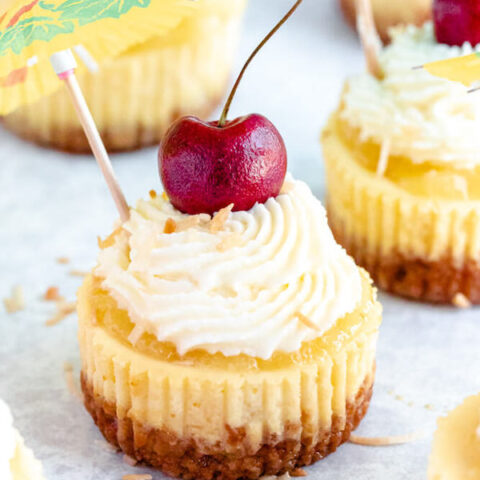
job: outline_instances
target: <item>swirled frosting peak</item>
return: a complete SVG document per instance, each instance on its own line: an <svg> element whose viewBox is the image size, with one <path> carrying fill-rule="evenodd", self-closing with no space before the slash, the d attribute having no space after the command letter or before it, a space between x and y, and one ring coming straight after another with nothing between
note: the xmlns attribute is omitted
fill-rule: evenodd
<svg viewBox="0 0 480 480"><path fill-rule="evenodd" d="M353 127L358 129L363 140L372 140L380 144L388 140L391 154L409 157L413 163L428 163L462 169L470 169L480 165L480 95L469 95L463 85L432 76L427 72L413 67L434 61L465 55L480 50L480 45L474 49L468 42L461 47L440 44L436 41L431 22L420 28L412 26L394 31L391 45L382 50L380 61L385 76L380 80L366 73L351 78L347 83L340 113L342 118Z"/></svg>
<svg viewBox="0 0 480 480"><path fill-rule="evenodd" d="M135 326L130 338L132 344L144 331L153 334L161 341L173 342L181 355L192 349L202 349L212 353L220 352L227 356L243 354L267 359L276 351L290 352L299 349L302 343L320 336L340 318L354 310L361 296L361 281L359 272L353 261L335 241L327 224L325 210L306 185L288 176L281 194L263 204L257 204L249 211L229 212L227 208L211 220L208 215L190 216L180 213L163 197L139 201L114 243L100 252L96 275L102 277L102 285L117 302L119 307L127 310Z"/></svg>

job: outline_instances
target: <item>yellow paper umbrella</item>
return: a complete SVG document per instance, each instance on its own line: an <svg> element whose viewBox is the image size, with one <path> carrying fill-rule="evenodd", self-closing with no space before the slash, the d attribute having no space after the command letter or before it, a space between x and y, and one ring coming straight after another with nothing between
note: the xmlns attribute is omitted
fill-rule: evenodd
<svg viewBox="0 0 480 480"><path fill-rule="evenodd" d="M459 82L468 87L480 80L480 53L476 53L468 55L444 60L427 63L422 67L431 74L438 77L452 81Z"/></svg>
<svg viewBox="0 0 480 480"><path fill-rule="evenodd" d="M72 52L72 47L86 65L94 66L104 58L114 56L131 46L154 36L160 35L175 27L195 7L190 0L7 0L0 0L0 115L10 113L20 106L34 101L56 90L61 84L52 72L51 63L57 75L66 85L83 128L123 221L129 217L128 205L115 177L111 163L75 76L77 64Z"/></svg>
<svg viewBox="0 0 480 480"><path fill-rule="evenodd" d="M35 101L59 88L60 84L52 75L48 60L53 53L72 47L82 59L93 66L106 58L115 56L133 45L144 41L153 36L159 36L174 28L183 18L194 10L196 4L190 0L0 0L0 115L6 115L21 106Z"/></svg>

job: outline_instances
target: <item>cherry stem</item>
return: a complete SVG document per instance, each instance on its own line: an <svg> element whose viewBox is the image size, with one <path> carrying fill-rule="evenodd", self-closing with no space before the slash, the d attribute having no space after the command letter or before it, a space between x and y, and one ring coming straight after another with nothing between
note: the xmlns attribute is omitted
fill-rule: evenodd
<svg viewBox="0 0 480 480"><path fill-rule="evenodd" d="M304 0L297 0L293 6L279 22L264 38L251 54L244 65L231 91L221 115L221 116L217 124L220 128L224 126L226 122L228 113L233 99L246 70L251 62L257 54L262 48L274 35L292 15L296 10L302 2Z"/></svg>

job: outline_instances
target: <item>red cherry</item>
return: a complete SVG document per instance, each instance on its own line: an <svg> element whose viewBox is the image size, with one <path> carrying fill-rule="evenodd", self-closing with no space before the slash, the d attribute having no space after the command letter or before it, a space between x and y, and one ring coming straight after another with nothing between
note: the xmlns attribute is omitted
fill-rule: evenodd
<svg viewBox="0 0 480 480"><path fill-rule="evenodd" d="M463 43L468 42L475 46L480 43L480 0L435 0L433 9L435 30L437 41L442 43L461 46Z"/></svg>
<svg viewBox="0 0 480 480"><path fill-rule="evenodd" d="M224 127L218 127L217 121L208 123L194 117L184 117L178 120L171 126L161 142L158 159L160 175L166 192L172 204L182 212L190 214L206 213L211 214L233 203L235 211L251 209L257 202L263 203L270 198L278 195L283 184L287 168L287 153L282 137L274 125L262 115L252 114L225 123Z"/></svg>

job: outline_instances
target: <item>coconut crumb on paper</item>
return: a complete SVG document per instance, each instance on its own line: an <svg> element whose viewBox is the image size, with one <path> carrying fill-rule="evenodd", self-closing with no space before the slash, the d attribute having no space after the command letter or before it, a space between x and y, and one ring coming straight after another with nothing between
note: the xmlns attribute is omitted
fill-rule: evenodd
<svg viewBox="0 0 480 480"><path fill-rule="evenodd" d="M89 273L89 272L76 269L71 269L69 273L70 276L83 277L87 276Z"/></svg>
<svg viewBox="0 0 480 480"><path fill-rule="evenodd" d="M83 401L83 395L81 391L74 378L73 371L73 366L70 362L65 362L63 367L64 371L64 376L67 387L70 393L74 396Z"/></svg>
<svg viewBox="0 0 480 480"><path fill-rule="evenodd" d="M472 305L468 298L463 294L461 293L456 293L452 300L452 304L456 307L460 309L463 309L470 308Z"/></svg>
<svg viewBox="0 0 480 480"><path fill-rule="evenodd" d="M128 474L122 476L122 480L152 480L152 475L148 474Z"/></svg>
<svg viewBox="0 0 480 480"><path fill-rule="evenodd" d="M303 477L307 476L307 472L302 468L296 468L291 472L291 476L294 477Z"/></svg>
<svg viewBox="0 0 480 480"><path fill-rule="evenodd" d="M422 432L413 432L413 433L401 435L394 436L374 437L368 437L358 436L354 434L351 434L349 442L354 444L366 446L388 446L399 445L413 442L422 438L426 435Z"/></svg>
<svg viewBox="0 0 480 480"><path fill-rule="evenodd" d="M211 233L216 233L222 229L230 214L235 204L231 203L226 207L223 208L216 213L210 222L209 229Z"/></svg>
<svg viewBox="0 0 480 480"><path fill-rule="evenodd" d="M56 311L54 315L48 319L45 323L46 326L53 326L59 323L65 319L69 315L76 311L76 302L68 302L63 300L59 300L56 304Z"/></svg>
<svg viewBox="0 0 480 480"><path fill-rule="evenodd" d="M122 458L123 462L128 465L130 466L134 466L137 465L138 461L134 458L126 454L124 454Z"/></svg>
<svg viewBox="0 0 480 480"><path fill-rule="evenodd" d="M62 264L66 264L70 263L70 259L68 257L62 256L64 257L59 257L56 259L57 263Z"/></svg>
<svg viewBox="0 0 480 480"><path fill-rule="evenodd" d="M10 297L3 298L3 302L7 313L14 313L23 310L25 307L25 303L23 287L19 285L17 285L12 288Z"/></svg>
<svg viewBox="0 0 480 480"><path fill-rule="evenodd" d="M60 295L59 290L59 288L55 286L49 286L43 296L43 299L47 301L57 301L64 300L64 297Z"/></svg>

